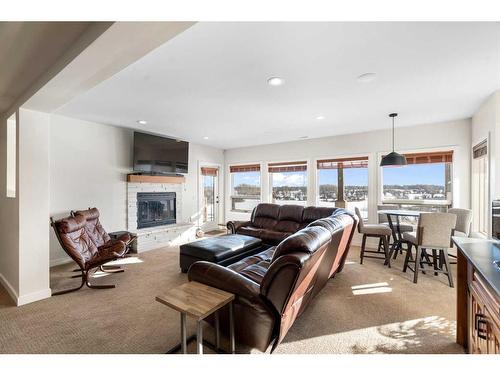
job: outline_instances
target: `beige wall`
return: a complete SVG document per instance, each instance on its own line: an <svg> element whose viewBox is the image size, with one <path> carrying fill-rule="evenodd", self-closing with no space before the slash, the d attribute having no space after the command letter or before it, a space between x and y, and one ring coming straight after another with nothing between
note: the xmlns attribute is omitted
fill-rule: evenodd
<svg viewBox="0 0 500 375"><path fill-rule="evenodd" d="M50 130L50 215L57 218L68 215L70 210L84 209L90 206L98 207L101 213L102 222L107 231L125 230L127 226L126 217L127 204L126 189L126 174L132 172L133 156L133 130L79 120L57 115L51 115ZM201 161L223 164L224 160L223 150L190 143L189 162L189 172L183 187L182 208L182 222L195 221L198 216L198 180L197 165ZM52 265L65 262L69 259L59 245L52 230L50 236L50 259Z"/></svg>
<svg viewBox="0 0 500 375"><path fill-rule="evenodd" d="M0 120L0 238L3 238L0 242L0 281L4 286L11 296L13 300L17 301L19 289L19 254L18 250L19 242L19 196L17 193L16 198L6 198L6 154L7 150L6 137L6 125L7 117ZM17 180L15 185L19 186Z"/></svg>
<svg viewBox="0 0 500 375"><path fill-rule="evenodd" d="M18 194L19 198L19 297L18 304L24 304L51 296L49 277L49 225L48 221L49 203L49 115L45 113L32 111L21 108L19 112L19 160Z"/></svg>

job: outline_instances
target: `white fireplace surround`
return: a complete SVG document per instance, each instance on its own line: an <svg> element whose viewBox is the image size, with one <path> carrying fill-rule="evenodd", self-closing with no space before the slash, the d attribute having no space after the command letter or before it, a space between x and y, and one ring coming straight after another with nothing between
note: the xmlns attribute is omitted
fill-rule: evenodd
<svg viewBox="0 0 500 375"><path fill-rule="evenodd" d="M128 231L133 232L137 231L137 193L142 192L153 192L157 193L166 192L172 192L176 193L176 213L177 223L182 222L182 184L156 183L148 183L128 182L127 187L127 225Z"/></svg>
<svg viewBox="0 0 500 375"><path fill-rule="evenodd" d="M167 246L175 246L195 239L195 228L194 223L184 223L182 219L182 200L183 184L161 183L131 182L127 182L127 225L128 231L137 235L137 239L134 244L134 251L141 252ZM176 195L176 224L137 229L137 192L153 192L157 193L166 192L174 192Z"/></svg>

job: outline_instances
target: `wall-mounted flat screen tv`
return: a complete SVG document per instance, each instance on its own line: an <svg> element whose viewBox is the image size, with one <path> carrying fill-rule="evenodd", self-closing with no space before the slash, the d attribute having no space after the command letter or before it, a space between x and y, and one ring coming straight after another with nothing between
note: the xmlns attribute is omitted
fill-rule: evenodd
<svg viewBox="0 0 500 375"><path fill-rule="evenodd" d="M134 132L134 172L138 173L159 174L188 173L188 161L189 143L184 141L138 132Z"/></svg>

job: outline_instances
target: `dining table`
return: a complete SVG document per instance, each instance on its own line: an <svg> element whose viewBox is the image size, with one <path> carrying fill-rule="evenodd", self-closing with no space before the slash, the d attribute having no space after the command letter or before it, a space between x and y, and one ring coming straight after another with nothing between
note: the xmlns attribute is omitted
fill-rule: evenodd
<svg viewBox="0 0 500 375"><path fill-rule="evenodd" d="M421 211L408 210L400 209L389 209L385 210L383 209L378 211L379 214L385 214L387 217L389 226L392 232L392 235L394 240L391 247L388 258L384 264L388 264L393 255L397 254L396 252L402 250L404 241L403 236L401 229L401 217L412 217L416 218L420 217Z"/></svg>

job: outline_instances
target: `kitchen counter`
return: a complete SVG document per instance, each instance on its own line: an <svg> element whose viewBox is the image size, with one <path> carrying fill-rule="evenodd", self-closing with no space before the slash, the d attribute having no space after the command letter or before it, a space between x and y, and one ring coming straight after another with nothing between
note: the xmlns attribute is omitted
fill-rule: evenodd
<svg viewBox="0 0 500 375"><path fill-rule="evenodd" d="M500 270L494 262L500 260L500 241L467 238L453 237L453 242L457 247L457 281L456 285L457 293L456 316L457 322L456 341L464 347L468 353L479 354L500 354Z"/></svg>
<svg viewBox="0 0 500 375"><path fill-rule="evenodd" d="M500 269L493 263L496 261L500 261L500 241L458 237L453 237L453 241L462 253L473 266L476 270L496 293L500 297Z"/></svg>

